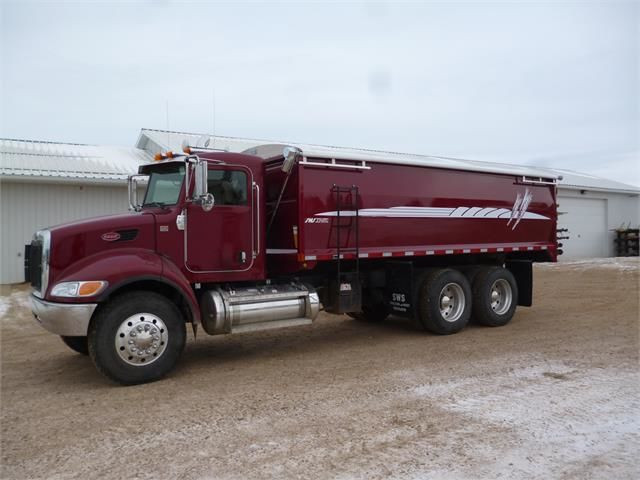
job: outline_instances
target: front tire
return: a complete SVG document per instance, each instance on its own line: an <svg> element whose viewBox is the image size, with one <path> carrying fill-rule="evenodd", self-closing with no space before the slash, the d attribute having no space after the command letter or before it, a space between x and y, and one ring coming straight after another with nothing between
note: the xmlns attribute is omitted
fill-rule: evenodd
<svg viewBox="0 0 640 480"><path fill-rule="evenodd" d="M468 323L471 313L471 288L468 280L461 272L451 269L437 269L425 272L419 284L418 303L418 319L424 328L436 334L444 335L456 333L464 328Z"/></svg>
<svg viewBox="0 0 640 480"><path fill-rule="evenodd" d="M518 293L516 281L512 273L503 267L485 267L475 276L473 284L473 320L479 324L493 327L506 325L514 316L518 301Z"/></svg>
<svg viewBox="0 0 640 480"><path fill-rule="evenodd" d="M138 291L124 294L115 298L98 311L90 325L88 338L89 354L97 369L107 377L123 385L139 384L158 380L168 373L176 364L184 348L186 340L186 330L185 321L176 305L164 297L154 292Z"/></svg>
<svg viewBox="0 0 640 480"><path fill-rule="evenodd" d="M88 343L87 336L61 336L62 341L72 350L83 355L88 355Z"/></svg>

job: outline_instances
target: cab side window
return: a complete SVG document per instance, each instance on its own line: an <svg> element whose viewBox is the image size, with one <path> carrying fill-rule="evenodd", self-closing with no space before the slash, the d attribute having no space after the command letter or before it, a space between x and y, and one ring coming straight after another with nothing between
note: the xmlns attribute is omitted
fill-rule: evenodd
<svg viewBox="0 0 640 480"><path fill-rule="evenodd" d="M247 176L245 172L236 170L209 170L208 175L208 192L214 196L215 201L215 205L247 205Z"/></svg>

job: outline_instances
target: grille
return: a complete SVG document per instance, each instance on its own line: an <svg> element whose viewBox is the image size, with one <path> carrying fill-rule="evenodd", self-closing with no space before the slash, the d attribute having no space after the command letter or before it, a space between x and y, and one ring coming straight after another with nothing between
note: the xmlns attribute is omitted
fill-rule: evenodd
<svg viewBox="0 0 640 480"><path fill-rule="evenodd" d="M116 242L129 241L133 240L137 237L138 233L138 229L131 229L127 230L120 230L116 233L120 234L120 238Z"/></svg>
<svg viewBox="0 0 640 480"><path fill-rule="evenodd" d="M30 245L25 245L24 269L25 275L25 281L31 283L32 287L38 291L40 290L42 277L41 273L42 271L42 245L39 241L33 240Z"/></svg>

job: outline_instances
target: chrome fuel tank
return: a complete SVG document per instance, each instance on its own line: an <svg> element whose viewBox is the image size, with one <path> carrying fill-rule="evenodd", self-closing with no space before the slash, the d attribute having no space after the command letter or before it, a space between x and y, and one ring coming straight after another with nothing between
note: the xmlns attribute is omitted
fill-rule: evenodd
<svg viewBox="0 0 640 480"><path fill-rule="evenodd" d="M320 305L318 294L312 287L298 283L268 285L255 287L229 288L218 288L206 291L201 301L202 324L205 331L210 335L277 328L298 325L310 324L318 314Z"/></svg>

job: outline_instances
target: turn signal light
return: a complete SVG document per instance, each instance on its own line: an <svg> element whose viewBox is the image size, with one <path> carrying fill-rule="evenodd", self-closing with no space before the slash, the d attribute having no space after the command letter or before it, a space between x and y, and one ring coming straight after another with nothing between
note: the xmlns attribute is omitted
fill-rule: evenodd
<svg viewBox="0 0 640 480"><path fill-rule="evenodd" d="M154 160L156 161L160 161L164 159L164 156L160 153L156 153L154 156Z"/></svg>
<svg viewBox="0 0 640 480"><path fill-rule="evenodd" d="M193 152L192 151L191 147L187 146L184 146L183 149L182 149L185 154L189 155Z"/></svg>
<svg viewBox="0 0 640 480"><path fill-rule="evenodd" d="M97 281L90 281L86 282L81 282L78 292L78 296L90 296L98 292L103 286L105 282Z"/></svg>
<svg viewBox="0 0 640 480"><path fill-rule="evenodd" d="M166 154L166 158L173 158L174 156L174 155L172 151L168 151Z"/></svg>

